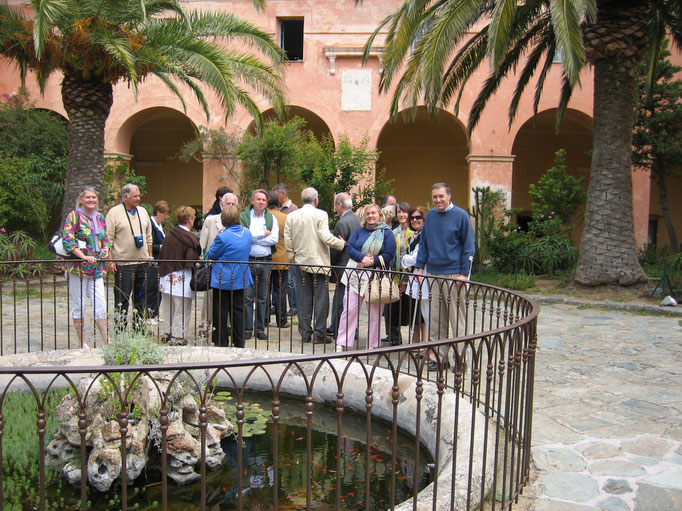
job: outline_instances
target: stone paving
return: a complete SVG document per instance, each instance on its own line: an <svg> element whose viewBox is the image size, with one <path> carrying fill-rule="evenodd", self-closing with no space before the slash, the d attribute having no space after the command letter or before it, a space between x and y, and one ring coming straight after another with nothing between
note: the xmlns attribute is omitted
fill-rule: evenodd
<svg viewBox="0 0 682 511"><path fill-rule="evenodd" d="M682 315L675 317L650 316L563 304L544 304L539 317L533 423L532 456L534 467L531 481L515 509L536 511L605 509L609 511L632 510L682 510Z"/></svg>

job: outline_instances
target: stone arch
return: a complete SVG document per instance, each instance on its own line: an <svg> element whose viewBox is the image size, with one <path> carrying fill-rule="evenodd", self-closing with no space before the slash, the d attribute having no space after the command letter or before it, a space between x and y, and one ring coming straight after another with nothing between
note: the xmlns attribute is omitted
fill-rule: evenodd
<svg viewBox="0 0 682 511"><path fill-rule="evenodd" d="M289 120L295 117L300 117L306 121L305 129L309 130L319 141L324 137L331 137L333 141L333 135L328 123L320 116L316 113L304 107L290 104L287 108L287 115L286 119ZM289 197L296 203L300 205L300 194L302 187L289 182L285 182L289 187ZM261 113L265 122L274 119L278 119L274 110L270 108ZM255 124L252 120L248 126L246 132L253 134L255 133Z"/></svg>
<svg viewBox="0 0 682 511"><path fill-rule="evenodd" d="M202 210L203 164L196 161L182 162L177 156L183 144L196 136L196 127L189 117L177 110L166 107L152 107L138 112L127 119L122 125L117 137L121 147L129 147L131 166L139 174L147 179L146 193L142 201L152 204L159 200L166 200L173 209L181 205L189 205L200 211ZM127 145L123 139L129 140Z"/></svg>
<svg viewBox="0 0 682 511"><path fill-rule="evenodd" d="M453 114L440 109L435 118L431 117L424 107L419 107L414 118L402 112L396 121L386 123L380 132L377 143L377 150L380 154L376 169L386 169L386 177L394 180L393 187L398 200L408 202L413 206L425 204L430 201L432 185L437 182L445 182L451 187L453 202L465 209L469 207L469 195L468 190L469 172L466 160L469 142L464 125Z"/></svg>
<svg viewBox="0 0 682 511"><path fill-rule="evenodd" d="M68 124L69 120L67 116L66 116L64 112L54 109L46 107L37 107L37 106L33 108L38 111L46 112L55 117L61 119L64 123Z"/></svg>
<svg viewBox="0 0 682 511"><path fill-rule="evenodd" d="M547 169L552 168L556 150L566 149L566 161L569 175L584 178L583 185L586 193L589 182L590 172L590 162L586 152L592 149L592 119L580 110L566 109L559 131L556 127L556 108L539 112L535 119L531 118L524 123L515 135L512 152L515 156L513 167L511 207L522 209L520 216L522 220L530 215L531 203L528 185L537 183ZM582 231L583 221L583 211L579 211L575 219L580 221L575 224L574 236L579 236Z"/></svg>
<svg viewBox="0 0 682 511"><path fill-rule="evenodd" d="M332 132L327 122L316 113L304 107L293 105L289 105L287 111L287 121L298 116L306 121L305 129L313 133L316 137L319 140L327 136L332 136ZM271 108L261 113L265 122L277 118L275 111ZM247 128L247 132L251 133L255 133L255 124L252 120Z"/></svg>

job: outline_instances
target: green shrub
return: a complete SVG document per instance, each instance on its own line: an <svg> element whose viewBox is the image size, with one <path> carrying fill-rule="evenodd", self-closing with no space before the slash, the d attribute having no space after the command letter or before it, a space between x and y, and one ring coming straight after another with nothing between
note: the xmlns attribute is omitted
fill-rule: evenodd
<svg viewBox="0 0 682 511"><path fill-rule="evenodd" d="M516 276L513 274L504 274L499 280L499 286L511 290L523 291L534 287L535 285L534 275L523 272L519 272Z"/></svg>
<svg viewBox="0 0 682 511"><path fill-rule="evenodd" d="M476 249L474 259L473 267L477 270L482 268L490 262L490 255L488 245L497 222L496 217L502 209L505 202L507 192L504 190L491 190L489 186L471 188L474 195L474 208L469 212L474 221L474 232Z"/></svg>
<svg viewBox="0 0 682 511"><path fill-rule="evenodd" d="M555 154L554 167L550 168L540 179L537 185L529 184L529 191L533 216L534 220L541 221L549 217L558 218L564 225L568 224L578 208L585 202L586 197L582 187L583 178L578 178L568 175L565 160L566 153L564 149L559 149Z"/></svg>
<svg viewBox="0 0 682 511"><path fill-rule="evenodd" d="M677 271L682 271L682 252L679 252L672 257L670 261L670 264L673 269Z"/></svg>
<svg viewBox="0 0 682 511"><path fill-rule="evenodd" d="M155 343L148 337L140 333L130 332L125 332L114 335L114 339L110 344L101 346L102 355L106 365L151 365L163 363L164 358L164 351L162 347Z"/></svg>
<svg viewBox="0 0 682 511"><path fill-rule="evenodd" d="M38 257L35 253L38 243L26 233L21 231L17 231L9 235L4 233L0 232L0 261L17 262L34 259ZM11 276L20 279L26 278L37 275L45 269L44 265L36 263L20 263L18 264L0 264L0 275L5 276Z"/></svg>
<svg viewBox="0 0 682 511"><path fill-rule="evenodd" d="M36 425L38 408L33 394L29 392L11 391L3 398L1 411L4 418L4 427L2 439L3 499L4 509L24 509L25 502L34 490L39 479L40 448ZM49 443L57 429L54 413L54 408L68 392L66 389L50 390L45 397L46 426L45 443ZM56 472L46 467L46 484L57 484L60 489L62 484Z"/></svg>

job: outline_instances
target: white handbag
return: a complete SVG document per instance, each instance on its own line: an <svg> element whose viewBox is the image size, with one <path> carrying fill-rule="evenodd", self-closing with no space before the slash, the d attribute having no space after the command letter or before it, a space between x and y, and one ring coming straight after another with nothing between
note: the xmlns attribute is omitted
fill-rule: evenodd
<svg viewBox="0 0 682 511"><path fill-rule="evenodd" d="M67 252L63 244L63 238L62 234L54 234L50 240L49 246L50 246L52 251L58 256L68 258L78 258L72 253L67 253ZM77 246L82 252L86 247L87 245L85 241L79 240L77 239Z"/></svg>
<svg viewBox="0 0 682 511"><path fill-rule="evenodd" d="M387 271L376 272L369 282L364 299L371 304L389 304L400 300L400 290L398 284ZM382 256L379 257L382 270L387 269Z"/></svg>

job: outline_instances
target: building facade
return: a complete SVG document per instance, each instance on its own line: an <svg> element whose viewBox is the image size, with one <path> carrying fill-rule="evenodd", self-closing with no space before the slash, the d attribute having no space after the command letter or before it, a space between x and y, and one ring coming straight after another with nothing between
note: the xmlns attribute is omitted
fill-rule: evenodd
<svg viewBox="0 0 682 511"><path fill-rule="evenodd" d="M524 96L514 122L509 126L507 110L516 81L508 79L488 104L476 129L469 136L465 128L470 109L487 72L483 69L469 81L456 117L452 108L441 111L433 120L421 108L414 117L389 120L390 94L379 95L377 87L381 63L380 39L367 64L362 66L362 47L379 22L401 4L401 0L367 1L357 4L352 0L269 0L265 10L257 13L249 0L191 1L191 9L227 10L270 32L287 52L289 60L282 66L288 89L289 114L305 118L308 128L318 135L329 134L336 140L345 133L353 143L368 139L368 149L380 151L379 165L394 182L395 195L415 206L430 201L430 187L433 182L446 181L452 188L454 201L463 208L471 207L472 187L485 186L507 190L508 206L530 211L529 184L536 183L545 170L552 166L555 151L564 147L570 174L583 177L586 190L591 169L588 154L592 146L592 77L589 68L583 72L581 89L575 90L559 132L554 129L562 69L561 62L552 66L535 119L532 110L532 91ZM212 203L216 187L234 184L217 161L183 162L176 157L183 143L193 138L198 127L225 128L239 134L250 128L253 119L243 110L226 120L215 96L207 94L213 116L208 120L190 93L185 94L187 108L155 78L140 84L137 100L124 82L114 88L114 103L106 126L105 153L130 160L137 173L147 178L147 202L165 199L173 206L188 204L207 210ZM635 235L639 246L656 240L659 246L667 243L656 186L645 171L633 171ZM37 106L65 115L60 96L60 76L51 77L44 96L40 97L34 77L29 76L27 85ZM20 84L17 68L0 60L0 95L16 92ZM669 191L676 228L682 231L682 210L673 199L682 195L682 179L671 179ZM258 105L266 116L273 112L261 97ZM682 59L678 52L673 59L678 64Z"/></svg>

